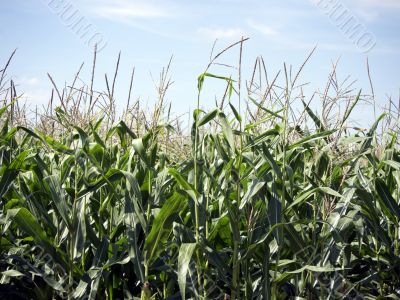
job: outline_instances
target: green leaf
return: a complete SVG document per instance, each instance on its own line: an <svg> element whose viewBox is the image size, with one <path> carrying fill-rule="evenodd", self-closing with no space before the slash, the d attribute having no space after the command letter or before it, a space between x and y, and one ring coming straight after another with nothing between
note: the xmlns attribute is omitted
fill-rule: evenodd
<svg viewBox="0 0 400 300"><path fill-rule="evenodd" d="M11 220L16 223L21 230L30 236L39 244L45 247L48 253L52 253L53 249L45 231L40 225L35 217L25 208L18 208L16 209L11 209L7 211L7 219Z"/></svg>
<svg viewBox="0 0 400 300"><path fill-rule="evenodd" d="M232 128L231 127L224 113L220 112L218 115L221 123L224 136L228 142L231 149L234 150L235 150L235 146Z"/></svg>
<svg viewBox="0 0 400 300"><path fill-rule="evenodd" d="M219 109L214 109L214 110L208 113L199 121L198 126L199 127L200 127L206 124L215 118L219 112Z"/></svg>
<svg viewBox="0 0 400 300"><path fill-rule="evenodd" d="M388 188L383 180L379 178L377 178L375 183L375 187L378 195L378 199L383 211L384 211L386 216L394 222L397 223L400 219L400 208L392 196Z"/></svg>
<svg viewBox="0 0 400 300"><path fill-rule="evenodd" d="M309 142L316 141L331 135L338 130L336 129L332 129L334 130L330 130L321 132L311 135L308 136L294 143L289 146L289 149L293 149L299 146Z"/></svg>
<svg viewBox="0 0 400 300"><path fill-rule="evenodd" d="M234 115L238 122L242 122L242 119L235 107L232 105L233 104L229 102L229 105L234 114Z"/></svg>
<svg viewBox="0 0 400 300"><path fill-rule="evenodd" d="M282 116L278 114L283 111L284 111L284 108L283 108L276 112L270 110L266 108L259 104L256 100L251 97L248 98L257 106L257 107L266 112L270 115L272 116L280 119L282 120L285 118Z"/></svg>
<svg viewBox="0 0 400 300"><path fill-rule="evenodd" d="M172 225L178 214L186 207L187 203L187 199L180 194L176 192L169 198L168 198L157 215L153 223L149 234L145 242L144 248L145 250L145 256L149 264L153 261L153 259L164 249L164 244L167 238L170 234L172 230Z"/></svg>
<svg viewBox="0 0 400 300"><path fill-rule="evenodd" d="M341 122L342 124L343 125L348 118L355 107L359 101L361 97L361 91L363 90L359 90L359 92L356 97L352 104L349 108L348 110L347 108L345 115L343 117Z"/></svg>
<svg viewBox="0 0 400 300"><path fill-rule="evenodd" d="M6 193L8 189L11 184L17 177L19 172L23 165L26 158L28 157L29 153L28 151L24 151L20 153L19 153L17 157L7 166L2 165L3 170L0 169L0 176L1 174L0 185L0 198Z"/></svg>
<svg viewBox="0 0 400 300"><path fill-rule="evenodd" d="M135 272L138 277L143 284L145 280L143 264L143 259L142 254L138 245L139 238L136 228L137 223L140 223L144 232L147 228L146 223L144 216L144 212L141 203L141 196L139 187L137 182L133 175L127 172L122 172L125 176L127 181L126 183L127 187L125 197L124 220L128 237L129 245L129 256L133 264Z"/></svg>
<svg viewBox="0 0 400 300"><path fill-rule="evenodd" d="M168 170L169 174L173 176L178 183L183 189L193 200L196 204L198 201L199 193L195 190L193 186L185 180L181 174L175 169L172 168Z"/></svg>
<svg viewBox="0 0 400 300"><path fill-rule="evenodd" d="M46 177L44 181L48 186L53 201L56 209L68 228L70 230L72 229L71 214L71 208L66 204L68 203L65 198L65 192L62 188L61 183L57 175L53 175Z"/></svg>
<svg viewBox="0 0 400 300"><path fill-rule="evenodd" d="M247 191L241 200L240 206L239 209L243 209L245 205L251 201L252 200L256 200L258 199L253 199L253 196L256 195L265 184L265 182L264 181L260 181L257 179L255 180L253 180L250 184Z"/></svg>
<svg viewBox="0 0 400 300"><path fill-rule="evenodd" d="M178 257L178 282L181 294L182 299L185 300L186 298L186 278L189 267L189 265L192 256L196 247L196 243L183 243L180 247Z"/></svg>
<svg viewBox="0 0 400 300"><path fill-rule="evenodd" d="M148 167L151 167L150 164L148 157L147 157L145 149L143 144L143 140L139 138L132 141L132 145L134 149L139 156Z"/></svg>
<svg viewBox="0 0 400 300"><path fill-rule="evenodd" d="M25 276L24 274L16 270L8 270L1 272L1 274L9 277L18 277Z"/></svg>
<svg viewBox="0 0 400 300"><path fill-rule="evenodd" d="M74 152L74 151L65 145L57 141L51 137L46 135L42 134L42 139L53 149L58 152L68 154L73 154Z"/></svg>
<svg viewBox="0 0 400 300"><path fill-rule="evenodd" d="M277 193L277 189L275 180L270 184L271 196L268 200L268 215L270 226L273 226L282 222L282 204ZM283 234L281 226L273 231L273 233L277 241L278 245L282 244Z"/></svg>
<svg viewBox="0 0 400 300"><path fill-rule="evenodd" d="M311 118L314 122L316 126L319 130L320 131L325 131L324 127L321 120L317 117L307 104L302 100L303 105L306 111Z"/></svg>
<svg viewBox="0 0 400 300"><path fill-rule="evenodd" d="M297 196L296 200L291 203L286 209L287 210L291 209L293 207L298 205L307 199L313 194L314 194L317 192L322 192L326 194L328 194L335 197L342 198L342 195L339 193L328 187L319 187L303 192L298 198Z"/></svg>

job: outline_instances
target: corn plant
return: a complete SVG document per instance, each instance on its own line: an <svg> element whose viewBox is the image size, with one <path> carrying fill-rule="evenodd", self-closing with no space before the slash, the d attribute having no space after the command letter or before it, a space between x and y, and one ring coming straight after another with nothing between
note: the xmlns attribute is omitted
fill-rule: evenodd
<svg viewBox="0 0 400 300"><path fill-rule="evenodd" d="M55 108L51 116L57 130L49 131L41 127L10 123L12 101L1 108L0 155L0 238L1 276L0 295L25 299L290 299L383 299L400 297L399 219L400 215L400 155L397 130L382 131L379 126L387 121L396 122L392 114L383 113L367 131L349 126L347 121L353 109L362 98L361 92L348 100L345 112L333 126L326 113L321 117L304 98L294 97L299 73L293 79L284 66L284 89L277 84L279 73L263 92L254 74L262 70L263 60L258 58L246 94L241 86L241 63L237 77L213 74L210 69L223 52L216 55L198 79L198 101L188 136L162 115L162 103L153 115L155 119L140 130L125 119L112 123L113 114L101 119L92 111L83 122L73 122L67 105ZM227 85L225 94L216 108L206 111L201 109L202 92L208 80L218 80ZM177 132L188 142L190 148L173 149L169 139ZM164 75L159 99L161 104L169 82ZM296 99L301 105L299 116L294 112ZM243 39L231 47L239 46L241 62ZM113 92L109 92L110 103L114 103Z"/></svg>

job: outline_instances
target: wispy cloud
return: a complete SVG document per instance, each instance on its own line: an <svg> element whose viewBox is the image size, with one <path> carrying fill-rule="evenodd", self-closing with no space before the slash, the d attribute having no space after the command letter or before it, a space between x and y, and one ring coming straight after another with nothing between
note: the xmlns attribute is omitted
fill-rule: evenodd
<svg viewBox="0 0 400 300"><path fill-rule="evenodd" d="M368 8L374 8L393 9L400 9L400 1L398 0L356 0L357 4L359 7Z"/></svg>
<svg viewBox="0 0 400 300"><path fill-rule="evenodd" d="M131 27L150 34L172 39L182 39L182 34L179 32L168 31L168 25L174 24L171 20L175 21L184 14L182 9L175 4L168 0L150 0L146 1L142 0L82 0L82 8L90 15L94 18L103 19L112 22L121 24L127 28ZM168 18L168 24L163 23Z"/></svg>
<svg viewBox="0 0 400 300"><path fill-rule="evenodd" d="M355 12L367 21L375 21L380 16L389 12L398 12L400 9L400 0L343 0L344 3L355 10Z"/></svg>
<svg viewBox="0 0 400 300"><path fill-rule="evenodd" d="M244 31L242 29L238 28L231 28L211 27L202 27L197 30L198 34L205 38L212 39L233 39L237 38L238 39L245 35Z"/></svg>
<svg viewBox="0 0 400 300"><path fill-rule="evenodd" d="M32 88L34 89L29 89L24 92L22 96L22 101L25 101L29 108L34 109L35 106L38 106L39 108L43 105L47 105L50 100L51 94L48 89L40 88Z"/></svg>
<svg viewBox="0 0 400 300"><path fill-rule="evenodd" d="M249 27L263 35L271 37L274 36L278 35L278 32L273 28L264 24L259 23L252 20L248 20L248 23Z"/></svg>
<svg viewBox="0 0 400 300"><path fill-rule="evenodd" d="M43 79L38 77L32 76L28 76L18 76L14 78L14 80L18 87L17 90L22 93L21 100L27 104L31 108L36 105L41 106L47 104L50 98L51 93L51 89L46 82L42 80Z"/></svg>
<svg viewBox="0 0 400 300"><path fill-rule="evenodd" d="M115 1L107 0L100 1L100 3L89 0L85 2L87 2L87 10L96 17L109 19L114 20L130 20L134 19L157 18L162 18L169 17L173 15L167 8L165 5L158 4L154 2L119 0Z"/></svg>
<svg viewBox="0 0 400 300"><path fill-rule="evenodd" d="M28 86L32 87L34 86L38 86L40 82L39 78L35 77L22 77L22 78L18 80L18 83L23 86Z"/></svg>

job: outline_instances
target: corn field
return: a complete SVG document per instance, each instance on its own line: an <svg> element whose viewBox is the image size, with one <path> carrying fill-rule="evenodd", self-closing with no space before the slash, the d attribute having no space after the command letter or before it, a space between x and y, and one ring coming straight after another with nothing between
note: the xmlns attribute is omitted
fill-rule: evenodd
<svg viewBox="0 0 400 300"><path fill-rule="evenodd" d="M286 66L273 79L267 78L263 59L258 57L249 80L245 81L241 64L228 75L216 75L212 69L225 52L240 49L241 60L243 40L216 55L198 78L198 101L187 130L174 116L165 101L166 90L171 83L167 67L160 75L157 105L152 113L143 112L138 103L129 103L120 118L115 113L114 82L102 93L95 92L92 84L78 88L73 85L58 91L53 79L54 91L47 112L36 115L36 122L24 117L15 88L5 77L5 67L1 80L2 96L0 143L0 295L5 299L284 299L400 299L399 221L400 217L400 153L398 135L398 115L391 110L384 111L367 130L350 125L351 113L361 102L370 99L361 92L350 93L333 82L336 75L334 70L324 92L314 94L323 102L322 111L317 111L302 95L302 85L297 83L304 64L294 76ZM210 81L220 82L226 87L215 108L205 111L201 109L202 93ZM335 109L338 105L342 108L338 118Z"/></svg>

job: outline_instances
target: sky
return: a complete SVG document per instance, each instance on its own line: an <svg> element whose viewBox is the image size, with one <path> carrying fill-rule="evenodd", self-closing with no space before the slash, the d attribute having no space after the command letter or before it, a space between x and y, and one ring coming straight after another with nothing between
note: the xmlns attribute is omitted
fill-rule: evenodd
<svg viewBox="0 0 400 300"><path fill-rule="evenodd" d="M244 77L249 79L256 56L263 56L268 72L273 76L286 64L297 70L313 48L318 47L302 73L301 82L309 82L310 97L313 89L323 89L333 62L340 58L337 71L340 79L350 78L356 81L354 88L370 92L366 63L368 58L377 101L380 106L387 105L389 96L397 102L400 85L400 0L205 0L199 1L163 0L1 0L0 5L0 35L2 42L0 49L0 65L4 65L12 51L18 49L8 72L30 107L40 106L48 102L51 92L51 83L47 76L49 72L60 87L70 84L80 66L84 62L81 80L87 84L90 80L94 43L98 44L95 88L104 91L104 73L113 76L118 54L121 50L121 60L116 89L116 102L119 107L126 106L130 75L135 66L133 99L140 98L143 104L151 106L156 98L155 83L158 79L159 73L173 55L171 73L173 84L165 98L172 103L172 110L177 115L192 110L196 107L197 78L208 64L211 50L216 39L215 52L244 37L249 37L244 46L242 68ZM209 90L201 100L202 107L207 108L214 106L216 95L222 94L214 88L223 90L225 86L215 86L210 82ZM239 57L236 50L222 59L221 63L236 65ZM237 71L231 68L219 68L214 71L223 76L236 76ZM359 31L352 36L344 24L348 18ZM357 118L362 121L371 119L359 109ZM86 35L81 34L86 27Z"/></svg>

